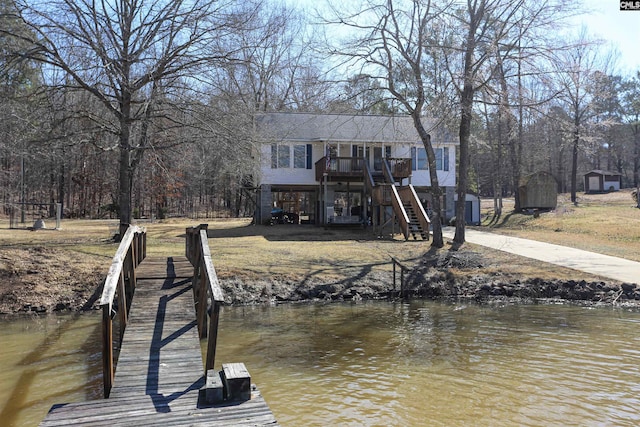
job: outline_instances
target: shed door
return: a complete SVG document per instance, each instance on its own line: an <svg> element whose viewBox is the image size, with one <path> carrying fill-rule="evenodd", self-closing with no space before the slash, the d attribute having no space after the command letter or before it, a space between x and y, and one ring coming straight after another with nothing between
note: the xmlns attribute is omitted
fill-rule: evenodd
<svg viewBox="0 0 640 427"><path fill-rule="evenodd" d="M472 224L474 223L473 218L473 202L471 201L465 201L465 223L468 224Z"/></svg>
<svg viewBox="0 0 640 427"><path fill-rule="evenodd" d="M598 191L602 190L601 186L600 185L600 178L597 176L590 176L589 179L588 186L589 186L588 190L591 191Z"/></svg>

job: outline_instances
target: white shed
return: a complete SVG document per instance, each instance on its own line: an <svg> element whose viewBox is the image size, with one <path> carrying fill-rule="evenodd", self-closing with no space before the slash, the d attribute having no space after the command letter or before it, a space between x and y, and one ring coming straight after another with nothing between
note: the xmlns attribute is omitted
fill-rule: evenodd
<svg viewBox="0 0 640 427"><path fill-rule="evenodd" d="M602 170L592 170L584 175L584 179L585 193L599 193L617 191L621 190L621 174Z"/></svg>
<svg viewBox="0 0 640 427"><path fill-rule="evenodd" d="M480 225L481 221L480 210L480 199L477 195L467 193L465 197L465 223L471 225ZM456 193L454 199L457 204L458 197Z"/></svg>

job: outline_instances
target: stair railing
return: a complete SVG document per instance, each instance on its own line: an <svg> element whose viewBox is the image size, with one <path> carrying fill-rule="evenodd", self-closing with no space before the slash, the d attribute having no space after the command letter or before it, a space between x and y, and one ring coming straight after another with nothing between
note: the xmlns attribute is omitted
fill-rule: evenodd
<svg viewBox="0 0 640 427"><path fill-rule="evenodd" d="M429 238L429 232L431 223L429 218L423 206L418 197L414 187L410 183L410 185L403 187L399 190L399 193L401 200L409 202L411 206L416 214L419 223L426 235L427 241Z"/></svg>
<svg viewBox="0 0 640 427"><path fill-rule="evenodd" d="M391 184L394 185L396 184L389 162L387 159L383 159L382 166L383 164L383 172L385 179L386 182Z"/></svg>
<svg viewBox="0 0 640 427"><path fill-rule="evenodd" d="M397 189L395 185L390 185L392 193L391 201L393 208L396 213L400 227L406 240L408 240L409 236L409 227L410 221L407 213L403 205Z"/></svg>

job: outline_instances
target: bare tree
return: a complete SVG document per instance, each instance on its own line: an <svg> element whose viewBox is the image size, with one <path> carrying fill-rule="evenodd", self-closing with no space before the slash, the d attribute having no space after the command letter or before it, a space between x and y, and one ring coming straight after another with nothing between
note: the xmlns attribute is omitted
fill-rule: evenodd
<svg viewBox="0 0 640 427"><path fill-rule="evenodd" d="M437 20L431 1L403 1L387 0L383 3L367 2L365 7L351 15L334 7L335 18L331 22L349 25L358 35L343 47L334 51L346 59L345 63L350 63L360 68L359 77L380 82L380 87L388 92L412 118L413 123L426 151L431 184L433 218L431 222L433 229L433 238L431 246L439 248L444 245L442 233L441 210L441 200L442 192L437 173L436 156L430 135L432 124L424 119L434 105L448 105L436 94L447 94L445 87L434 90L431 85L437 82L428 78L428 67L431 60L429 53L435 42L431 37Z"/></svg>
<svg viewBox="0 0 640 427"><path fill-rule="evenodd" d="M459 111L458 120L460 146L458 161L458 168L455 243L465 242L465 202L469 179L470 145L476 95L496 81L496 76L503 74L497 92L508 94L507 81L512 75L520 78L520 69L505 66L515 56L523 63L524 51L522 40L539 28L552 25L556 13L562 16L560 3L556 1L519 0L510 2L499 0L468 0L464 2L441 0L387 0L382 4L368 3L352 14L337 12L335 22L348 25L364 34L338 52L360 67L358 74L365 74L385 82L384 86L412 117L425 146L430 164L434 200L438 199L437 177L431 164L433 151L427 139L429 130L424 128L423 116L430 111L439 111L441 116L447 117L454 107ZM506 133L514 142L510 156L516 164L520 153L514 139L523 132L510 109L512 103L508 96L500 100L507 114L503 114ZM532 52L541 46L530 36L527 49ZM442 244L434 226L434 246ZM515 96L517 101L522 101L522 92ZM522 118L523 112L521 108L518 115Z"/></svg>
<svg viewBox="0 0 640 427"><path fill-rule="evenodd" d="M557 77L555 81L559 89L558 99L563 103L570 118L571 130L571 161L570 184L571 202L577 205L577 178L580 152L587 149L593 142L593 138L586 129L597 115L597 95L593 92L594 74L597 70L605 71L606 64L593 41L589 40L584 29L573 46L559 51L554 61L557 72Z"/></svg>
<svg viewBox="0 0 640 427"><path fill-rule="evenodd" d="M229 53L210 50L217 38L224 36L230 27L239 24L238 15L231 10L232 2L197 0L186 2L179 0L117 0L113 2L98 2L87 0L16 0L16 15L32 32L27 34L13 34L9 28L0 28L0 33L9 34L26 42L26 48L17 48L14 57L36 60L44 64L46 77L53 76L48 70L58 69L65 72L64 80L46 82L88 92L98 100L109 114L101 117L87 110L86 115L103 128L117 136L117 144L111 147L119 153L119 185L118 198L121 225L131 223L131 195L134 173L145 152L150 146L149 131L151 124L158 116L157 101L177 85L197 85L196 70L205 65L210 66L226 58Z"/></svg>
<svg viewBox="0 0 640 427"><path fill-rule="evenodd" d="M460 150L457 187L458 203L456 207L456 227L454 242L462 244L465 240L465 198L468 186L469 156L469 147L472 127L473 113L476 94L491 84L495 76L503 75L498 80L502 96L501 103L507 135L512 139L517 134L520 139L523 131L519 126L516 134L514 115L506 109L513 103L504 96L508 94L505 64L515 57L522 59L522 39L527 35L543 27L549 27L557 19L562 16L562 7L557 1L544 1L520 0L508 2L497 0L467 0L464 7L449 7L442 13L447 15L460 31L461 36L448 46L448 57L449 70L459 93L460 117L459 133L460 141ZM511 140L511 157L513 163L518 164L519 152L515 141ZM545 42L541 40L533 41L529 48L532 54ZM517 66L514 76L519 80L522 76L521 70ZM520 91L516 98L522 106L522 95ZM518 114L522 119L522 109Z"/></svg>
<svg viewBox="0 0 640 427"><path fill-rule="evenodd" d="M637 72L636 75L630 78L623 83L622 99L623 109L623 114L625 122L629 124L632 130L633 140L633 163L632 167L633 171L633 184L637 190L640 186L640 72ZM639 202L638 206L640 207L640 198L638 198Z"/></svg>

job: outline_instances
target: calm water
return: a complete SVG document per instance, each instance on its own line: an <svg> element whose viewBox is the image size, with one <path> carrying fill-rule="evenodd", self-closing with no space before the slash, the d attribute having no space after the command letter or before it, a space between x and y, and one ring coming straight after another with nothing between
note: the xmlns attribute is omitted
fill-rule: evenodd
<svg viewBox="0 0 640 427"><path fill-rule="evenodd" d="M22 319L0 320L0 426L33 426L39 423L53 404L96 399L102 396L102 375L100 315L93 313L89 315L44 316Z"/></svg>
<svg viewBox="0 0 640 427"><path fill-rule="evenodd" d="M420 302L401 304L377 303L224 308L222 315L217 362L244 362L282 426L326 426L523 425L640 425L640 313L614 309L598 309L557 305L485 306ZM32 321L5 321L0 332L0 426L36 425L52 404L101 397L98 315L39 319Z"/></svg>

